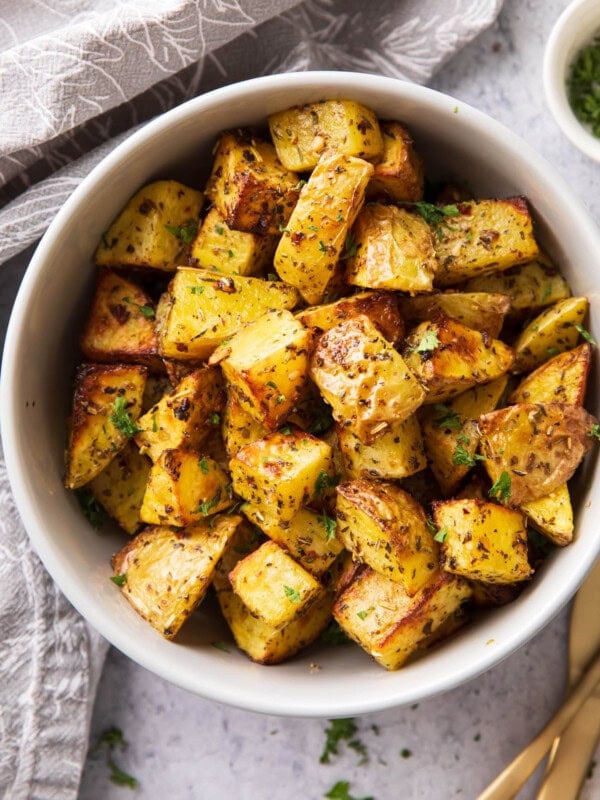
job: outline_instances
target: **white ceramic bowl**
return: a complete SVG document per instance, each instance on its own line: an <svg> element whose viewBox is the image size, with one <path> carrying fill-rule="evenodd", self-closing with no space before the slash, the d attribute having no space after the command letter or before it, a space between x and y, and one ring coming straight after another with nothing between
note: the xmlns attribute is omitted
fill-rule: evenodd
<svg viewBox="0 0 600 800"><path fill-rule="evenodd" d="M311 72L266 77L227 87L191 101L158 118L117 148L82 182L55 219L33 257L17 299L7 335L0 414L5 451L14 494L33 545L67 598L108 640L139 663L168 680L202 696L256 711L299 716L347 716L412 702L450 688L481 673L520 646L551 619L576 590L600 550L596 508L600 488L593 483L591 466L580 479L576 542L553 556L517 601L486 616L420 660L393 674L374 664L358 647L314 647L285 665L265 667L252 663L233 646L228 654L210 646L210 642L230 638L225 628L203 609L198 621L173 643L165 640L135 614L109 579L109 557L123 542L114 530L98 534L88 526L73 495L62 488L65 418L69 410L71 377L77 357L77 336L92 290L94 269L91 256L102 232L135 189L155 178L172 176L201 187L210 161L210 149L220 129L262 122L268 113L299 103L333 97L352 98L371 106L381 117L404 119L426 159L430 174L463 179L481 196L527 195L534 211L539 239L557 261L575 291L591 298L591 329L600 332L599 273L592 268L600 253L600 236L582 204L550 166L517 137L492 119L452 98L412 84L364 74ZM597 401L596 387L592 385L592 405Z"/></svg>
<svg viewBox="0 0 600 800"><path fill-rule="evenodd" d="M548 105L559 127L575 146L591 158L600 162L600 139L596 137L577 119L569 103L567 84L571 66L581 48L589 44L596 34L600 34L600 2L596 0L573 0L563 12L553 27L545 49L543 72L544 91Z"/></svg>

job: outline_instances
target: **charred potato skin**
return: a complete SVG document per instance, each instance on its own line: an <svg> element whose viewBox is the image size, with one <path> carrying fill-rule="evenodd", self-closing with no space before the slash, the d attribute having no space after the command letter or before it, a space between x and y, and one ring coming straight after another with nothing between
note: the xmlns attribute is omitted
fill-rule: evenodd
<svg viewBox="0 0 600 800"><path fill-rule="evenodd" d="M398 310L397 298L389 292L372 292L368 291L342 298L332 303L308 308L298 313L298 318L308 327L315 328L320 332L324 332L347 319L361 315L367 316L384 337L393 344L397 344L403 337L405 333L404 321Z"/></svg>
<svg viewBox="0 0 600 800"><path fill-rule="evenodd" d="M376 198L385 197L397 202L413 202L422 200L424 188L424 167L423 160L414 147L414 143L410 134L401 123L393 120L380 121L380 126L383 137L383 156L375 165L373 176L367 189L368 198Z"/></svg>

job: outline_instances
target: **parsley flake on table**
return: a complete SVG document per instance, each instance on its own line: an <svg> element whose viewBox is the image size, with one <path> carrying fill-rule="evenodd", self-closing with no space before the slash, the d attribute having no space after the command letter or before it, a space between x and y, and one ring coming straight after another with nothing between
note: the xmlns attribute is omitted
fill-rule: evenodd
<svg viewBox="0 0 600 800"><path fill-rule="evenodd" d="M341 718L343 719L329 720L330 726L325 729L326 740L323 752L320 757L320 763L325 764L331 763L331 755L339 755L338 746L342 741L346 742L347 746L355 750L362 757L358 764L362 765L368 761L367 749L360 739L356 738L357 728L354 718Z"/></svg>
<svg viewBox="0 0 600 800"><path fill-rule="evenodd" d="M113 751L115 747L125 748L127 744L122 732L119 728L113 726L101 734L91 751L92 755L104 747L107 749L107 765L110 770L109 779L115 784L121 786L126 786L132 789L138 788L138 780L118 766L113 759Z"/></svg>
<svg viewBox="0 0 600 800"><path fill-rule="evenodd" d="M114 761L112 758L109 758L107 763L111 771L109 778L114 785L125 786L134 789L138 787L138 782L136 778L122 770Z"/></svg>
<svg viewBox="0 0 600 800"><path fill-rule="evenodd" d="M125 398L121 396L115 399L112 406L113 412L109 418L113 425L122 433L129 438L131 438L142 430L135 424L127 410L127 402Z"/></svg>
<svg viewBox="0 0 600 800"><path fill-rule="evenodd" d="M489 491L490 498L497 499L504 503L505 503L509 500L511 493L511 478L507 471L502 471L498 478L494 483Z"/></svg>
<svg viewBox="0 0 600 800"><path fill-rule="evenodd" d="M338 781L328 792L323 795L325 798L329 798L329 800L375 800L371 797L357 798L350 795L349 791L350 783L347 781Z"/></svg>

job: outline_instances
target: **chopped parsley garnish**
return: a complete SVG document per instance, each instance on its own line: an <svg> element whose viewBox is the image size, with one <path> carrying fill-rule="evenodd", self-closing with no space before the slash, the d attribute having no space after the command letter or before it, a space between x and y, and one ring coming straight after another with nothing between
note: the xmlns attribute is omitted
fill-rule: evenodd
<svg viewBox="0 0 600 800"><path fill-rule="evenodd" d="M559 348L557 347L548 347L547 349L547 353L551 356L555 356L559 354L561 352Z"/></svg>
<svg viewBox="0 0 600 800"><path fill-rule="evenodd" d="M151 306L139 304L133 301L132 301L130 297L122 297L123 301L138 308L139 311L145 318L152 319L156 316L153 308Z"/></svg>
<svg viewBox="0 0 600 800"><path fill-rule="evenodd" d="M596 341L588 331L579 323L573 323L573 325L583 338L585 340L595 347L598 343Z"/></svg>
<svg viewBox="0 0 600 800"><path fill-rule="evenodd" d="M81 488L76 491L76 496L82 511L84 515L92 526L97 529L101 526L105 518L105 514L103 509L100 505L91 491L87 489Z"/></svg>
<svg viewBox="0 0 600 800"><path fill-rule="evenodd" d="M278 405L285 401L287 399L286 398L285 394L279 394L276 398L276 404Z"/></svg>
<svg viewBox="0 0 600 800"><path fill-rule="evenodd" d="M497 499L504 503L505 503L509 500L511 493L511 478L507 471L502 471L495 483L492 486L489 491L490 498Z"/></svg>
<svg viewBox="0 0 600 800"><path fill-rule="evenodd" d="M276 390L278 389L277 384L273 381L267 381L266 386L267 386Z"/></svg>
<svg viewBox="0 0 600 800"><path fill-rule="evenodd" d="M437 532L434 537L435 542L443 543L447 537L449 532L447 528L445 527L441 527Z"/></svg>
<svg viewBox="0 0 600 800"><path fill-rule="evenodd" d="M113 759L112 754L115 747L126 747L127 743L124 738L121 730L113 726L102 733L91 752L94 753L103 747L107 747L107 765L110 770L109 779L115 784L121 786L127 786L133 789L137 788L138 784L137 779L124 771L117 765Z"/></svg>
<svg viewBox="0 0 600 800"><path fill-rule="evenodd" d="M221 497L221 492L220 487L211 500L201 502L197 509L196 509L191 513L199 513L204 517L208 516L213 508L219 504Z"/></svg>
<svg viewBox="0 0 600 800"><path fill-rule="evenodd" d="M205 287L201 285L197 285L199 286L190 286L189 288L191 293L194 294L199 295L204 293L205 289Z"/></svg>
<svg viewBox="0 0 600 800"><path fill-rule="evenodd" d="M201 470L203 474L208 474L209 470L209 465L207 460L204 456L203 458L199 460L199 465Z"/></svg>
<svg viewBox="0 0 600 800"><path fill-rule="evenodd" d="M230 653L230 650L223 641L214 641L210 643L214 648L226 653Z"/></svg>
<svg viewBox="0 0 600 800"><path fill-rule="evenodd" d="M174 226L166 224L165 226L166 230L185 244L190 244L196 236L198 232L198 220L190 219L183 224L178 226Z"/></svg>
<svg viewBox="0 0 600 800"><path fill-rule="evenodd" d="M471 467L475 466L476 460L485 460L485 457L478 454L471 455L461 444L457 444L453 453L452 459L454 464L457 465Z"/></svg>
<svg viewBox="0 0 600 800"><path fill-rule="evenodd" d="M437 529L434 522L433 521L430 517L426 517L426 526L430 533L431 533L435 535L437 533Z"/></svg>
<svg viewBox="0 0 600 800"><path fill-rule="evenodd" d="M324 630L320 636L320 640L327 644L338 646L351 644L351 640L349 638L336 621L332 620L328 627Z"/></svg>
<svg viewBox="0 0 600 800"><path fill-rule="evenodd" d="M340 259L347 259L356 256L357 250L357 244L356 240L351 233L346 237L345 244L345 248L343 253Z"/></svg>
<svg viewBox="0 0 600 800"><path fill-rule="evenodd" d="M357 728L354 718L343 718L339 719L328 720L331 726L325 729L325 733L326 739L324 748L319 760L321 764L331 763L331 756L339 754L338 747L339 743L343 741L348 743L354 740Z"/></svg>
<svg viewBox="0 0 600 800"><path fill-rule="evenodd" d="M550 282L549 282L545 284L540 300L540 302L544 302L550 297L552 290L552 286Z"/></svg>
<svg viewBox="0 0 600 800"><path fill-rule="evenodd" d="M110 580L118 586L121 587L127 583L127 573L123 573L121 574L110 576Z"/></svg>
<svg viewBox="0 0 600 800"><path fill-rule="evenodd" d="M216 412L212 412L209 416L209 422L214 425L219 425L221 421L220 413Z"/></svg>
<svg viewBox="0 0 600 800"><path fill-rule="evenodd" d="M350 783L347 781L339 781L323 796L331 800L375 800L371 797L357 798L350 795L349 791Z"/></svg>
<svg viewBox="0 0 600 800"><path fill-rule="evenodd" d="M321 240L319 240L318 245L320 251L326 253L328 249L326 244Z"/></svg>
<svg viewBox="0 0 600 800"><path fill-rule="evenodd" d="M298 590L292 587L285 585L284 590L285 595L292 603L299 604L301 601L301 596Z"/></svg>
<svg viewBox="0 0 600 800"><path fill-rule="evenodd" d="M279 430L280 433L284 435L291 435L292 431L290 427L288 425L281 427Z"/></svg>
<svg viewBox="0 0 600 800"><path fill-rule="evenodd" d="M299 191L306 183L306 180L302 179L300 179L294 188L295 191Z"/></svg>
<svg viewBox="0 0 600 800"><path fill-rule="evenodd" d="M462 424L457 414L449 406L442 404L435 404L434 409L438 416L434 420L434 424L439 427L445 427L454 430L462 430Z"/></svg>
<svg viewBox="0 0 600 800"><path fill-rule="evenodd" d="M442 239L444 235L443 226L447 228L449 227L445 219L449 218L459 216L461 213L458 207L454 204L439 206L423 201L419 201L412 204L415 209L423 219L426 222L434 229L438 239Z"/></svg>
<svg viewBox="0 0 600 800"><path fill-rule="evenodd" d="M157 433L159 429L159 428L157 420L157 412L152 413L152 432Z"/></svg>
<svg viewBox="0 0 600 800"><path fill-rule="evenodd" d="M330 428L332 424L332 416L325 408L317 409L308 428L308 432L314 435L322 433Z"/></svg>
<svg viewBox="0 0 600 800"><path fill-rule="evenodd" d="M109 418L112 423L121 433L130 438L143 430L135 424L127 410L127 400L122 396L118 396L112 405L113 412Z"/></svg>
<svg viewBox="0 0 600 800"><path fill-rule="evenodd" d="M400 752L400 754L403 759L407 759L411 757L412 756L412 752L411 750L407 748L403 748Z"/></svg>
<svg viewBox="0 0 600 800"><path fill-rule="evenodd" d="M567 83L569 102L577 118L584 124L589 126L594 136L600 137L600 36L597 35L590 44L580 50L571 66Z"/></svg>
<svg viewBox="0 0 600 800"><path fill-rule="evenodd" d="M313 496L317 498L321 497L329 489L338 485L340 479L340 475L329 475L325 470L321 470L318 475L315 484Z"/></svg>
<svg viewBox="0 0 600 800"><path fill-rule="evenodd" d="M594 423L592 427L588 433L588 435L595 438L600 441L600 424Z"/></svg>
<svg viewBox="0 0 600 800"><path fill-rule="evenodd" d="M316 233L319 230L318 227L312 224L311 225L307 225L308 230L312 230L311 231Z"/></svg>
<svg viewBox="0 0 600 800"><path fill-rule="evenodd" d="M371 606L367 609L362 610L358 612L357 611L357 615L361 620L365 620L369 613L373 611L375 606Z"/></svg>
<svg viewBox="0 0 600 800"><path fill-rule="evenodd" d="M230 259L234 257L234 251L230 249L228 251L228 258L230 258Z"/></svg>
<svg viewBox="0 0 600 800"><path fill-rule="evenodd" d="M325 529L325 535L326 541L330 541L330 540L335 538L336 534L337 526L337 521L329 516L324 510L321 517L321 520Z"/></svg>
<svg viewBox="0 0 600 800"><path fill-rule="evenodd" d="M216 233L219 235L223 235L224 233L224 227L220 225L216 225L215 228Z"/></svg>
<svg viewBox="0 0 600 800"><path fill-rule="evenodd" d="M280 280L279 276L275 273L269 272L267 275L267 279L272 282L279 282Z"/></svg>
<svg viewBox="0 0 600 800"><path fill-rule="evenodd" d="M411 352L422 353L428 353L433 351L440 345L440 341L435 331L428 331L424 335L419 343L411 348Z"/></svg>

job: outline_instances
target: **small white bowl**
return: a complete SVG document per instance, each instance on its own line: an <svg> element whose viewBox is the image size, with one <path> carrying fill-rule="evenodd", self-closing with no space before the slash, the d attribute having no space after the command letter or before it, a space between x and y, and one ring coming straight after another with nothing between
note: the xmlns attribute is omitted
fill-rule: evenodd
<svg viewBox="0 0 600 800"><path fill-rule="evenodd" d="M574 0L563 12L555 24L548 40L545 52L543 70L544 89L548 105L559 127L574 145L591 158L600 162L600 138L595 137L576 117L569 103L567 83L571 66L579 51L593 40L595 35L600 33L600 0Z"/></svg>
<svg viewBox="0 0 600 800"><path fill-rule="evenodd" d="M454 687L488 669L532 637L573 595L600 551L597 507L600 502L600 486L592 457L579 474L576 494L577 530L574 543L552 555L516 601L482 616L449 641L398 672L388 674L357 647L314 646L284 665L265 667L252 663L232 645L228 654L211 646L211 642L232 638L209 604L204 606L174 642L165 640L136 614L111 581L109 558L124 542L116 530L94 531L81 513L73 493L63 489L65 419L69 411L73 369L78 357L77 340L94 285L93 253L100 236L128 198L144 183L169 176L200 187L206 178L215 137L221 129L260 123L273 111L323 98L352 98L373 108L382 119L402 119L413 135L432 179L451 178L466 182L477 196L488 197L524 194L530 202L541 246L555 259L575 293L590 298L590 330L600 339L600 271L591 267L600 255L600 234L583 205L552 167L514 134L489 117L448 96L405 82L366 74L307 72L265 77L233 85L199 97L159 117L120 145L82 181L54 220L31 261L16 300L6 339L0 398L0 419L7 465L16 502L33 545L65 595L102 635L144 667L194 693L254 711L300 716L344 717L413 702ZM590 407L598 409L598 371L593 372Z"/></svg>

